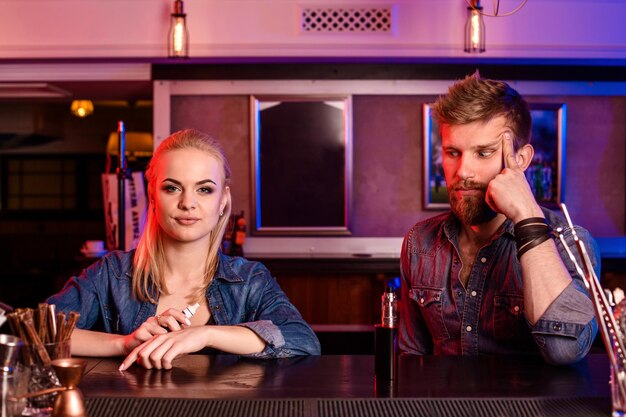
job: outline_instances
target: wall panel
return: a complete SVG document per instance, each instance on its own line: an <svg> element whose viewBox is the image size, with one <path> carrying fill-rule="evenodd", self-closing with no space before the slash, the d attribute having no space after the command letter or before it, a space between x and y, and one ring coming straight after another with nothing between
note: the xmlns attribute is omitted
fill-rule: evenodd
<svg viewBox="0 0 626 417"><path fill-rule="evenodd" d="M422 209L422 143L421 104L435 99L433 95L363 95L353 95L354 115L354 195L352 219L354 237L401 237L413 223L439 213ZM566 179L565 201L575 221L588 229L597 237L617 237L625 234L626 201L624 195L626 172L626 97L544 96L527 96L528 101L566 103L568 107ZM171 121L173 131L185 127L195 127L215 135L223 142L231 162L234 178L233 191L235 210L245 210L249 222L251 209L250 189L249 116L247 96L193 96L182 95L173 97Z"/></svg>

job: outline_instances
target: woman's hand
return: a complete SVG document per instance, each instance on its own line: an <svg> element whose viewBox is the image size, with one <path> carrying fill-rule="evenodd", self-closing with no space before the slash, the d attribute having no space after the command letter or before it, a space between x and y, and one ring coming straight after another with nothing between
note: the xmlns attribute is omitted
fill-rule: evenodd
<svg viewBox="0 0 626 417"><path fill-rule="evenodd" d="M188 318L182 312L175 309L169 309L164 312L153 317L148 318L145 322L132 333L124 337L123 344L123 354L127 355L137 347L146 341L151 340L154 336L166 334L170 331L176 331L181 330L183 326L191 324Z"/></svg>
<svg viewBox="0 0 626 417"><path fill-rule="evenodd" d="M171 308L164 312L155 316L156 322L162 327L171 331L177 331L182 329L183 327L191 325L191 321L185 315L185 314L178 310Z"/></svg>
<svg viewBox="0 0 626 417"><path fill-rule="evenodd" d="M197 326L195 327L189 327L153 336L147 341L134 348L121 364L119 370L125 370L135 362L147 369L172 369L172 360L181 355L198 351L207 346L207 335L209 326Z"/></svg>
<svg viewBox="0 0 626 417"><path fill-rule="evenodd" d="M123 371L135 363L148 369L172 369L172 360L181 355L196 352L206 347L216 349L226 353L241 355L253 354L262 352L266 346L266 342L253 331L247 327L234 325L234 326L203 325L186 327L180 330L154 336L149 340L141 344L132 350L118 368Z"/></svg>

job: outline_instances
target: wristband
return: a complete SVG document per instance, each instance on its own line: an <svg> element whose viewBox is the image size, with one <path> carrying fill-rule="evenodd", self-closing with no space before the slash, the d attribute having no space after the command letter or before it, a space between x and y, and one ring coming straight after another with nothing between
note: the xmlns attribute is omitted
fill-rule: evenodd
<svg viewBox="0 0 626 417"><path fill-rule="evenodd" d="M514 229L515 233L516 232L522 228L527 227L530 225L535 226L540 225L544 225L548 226L547 220L545 218L541 217L531 217L522 220L515 224Z"/></svg>
<svg viewBox="0 0 626 417"><path fill-rule="evenodd" d="M515 224L514 231L518 253L517 254L518 259L529 250L535 247L553 237L553 231L545 218L539 217L530 217L522 220Z"/></svg>
<svg viewBox="0 0 626 417"><path fill-rule="evenodd" d="M528 242L527 242L520 247L518 245L518 252L517 254L518 260L521 259L521 256L531 249L552 238L552 234L546 234L542 236Z"/></svg>
<svg viewBox="0 0 626 417"><path fill-rule="evenodd" d="M520 246L526 243L544 235L552 233L551 227L547 225L529 225L520 230L515 232L515 236L518 246Z"/></svg>

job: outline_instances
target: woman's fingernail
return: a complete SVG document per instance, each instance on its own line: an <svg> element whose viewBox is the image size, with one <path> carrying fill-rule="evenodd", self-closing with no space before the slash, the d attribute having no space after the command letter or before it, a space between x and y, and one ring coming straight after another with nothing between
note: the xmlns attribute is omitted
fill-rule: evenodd
<svg viewBox="0 0 626 417"><path fill-rule="evenodd" d="M118 371L123 371L125 369L125 365L123 363L119 366Z"/></svg>
<svg viewBox="0 0 626 417"><path fill-rule="evenodd" d="M185 324L190 325L191 325L191 321L187 318L185 318Z"/></svg>

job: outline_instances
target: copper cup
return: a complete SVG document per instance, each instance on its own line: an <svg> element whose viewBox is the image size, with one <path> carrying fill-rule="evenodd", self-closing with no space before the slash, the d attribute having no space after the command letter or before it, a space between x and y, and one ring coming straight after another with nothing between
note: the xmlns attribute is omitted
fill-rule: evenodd
<svg viewBox="0 0 626 417"><path fill-rule="evenodd" d="M52 415L54 417L87 417L83 395L77 386L82 378L86 365L86 361L74 358L52 360L51 364L60 382L64 389L57 396L55 400Z"/></svg>

